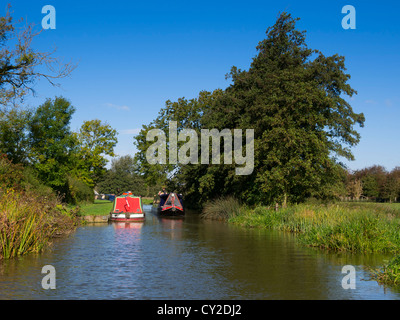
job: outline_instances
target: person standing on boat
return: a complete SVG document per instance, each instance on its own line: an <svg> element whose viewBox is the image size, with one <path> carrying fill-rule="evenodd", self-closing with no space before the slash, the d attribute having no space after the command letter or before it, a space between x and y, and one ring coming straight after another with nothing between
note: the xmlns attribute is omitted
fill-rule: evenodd
<svg viewBox="0 0 400 320"><path fill-rule="evenodd" d="M161 189L163 190L158 193L158 194L160 198L160 202L159 206L162 207L165 203L166 199L167 200L169 193L167 192L165 187L164 187Z"/></svg>

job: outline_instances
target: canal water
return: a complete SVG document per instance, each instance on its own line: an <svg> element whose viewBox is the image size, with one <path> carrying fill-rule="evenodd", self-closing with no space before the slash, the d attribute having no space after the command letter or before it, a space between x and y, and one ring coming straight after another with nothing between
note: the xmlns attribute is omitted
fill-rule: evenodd
<svg viewBox="0 0 400 320"><path fill-rule="evenodd" d="M355 255L340 253L329 253L299 245L294 235L275 231L243 228L219 222L201 220L196 214L188 214L183 219L160 218L150 212L151 207L145 207L147 213L145 223L116 223L87 225L79 228L67 238L56 240L51 247L40 254L32 254L6 261L0 261L0 299L173 299L252 300L281 299L400 299L400 292L379 285L374 281L368 281L369 273L365 270L365 266L379 267L388 257L377 255ZM346 289L342 288L342 279L347 275L341 271L344 265L354 265L356 273L356 289ZM56 272L56 289L42 289L42 279L47 275L41 273L44 265L52 265Z"/></svg>

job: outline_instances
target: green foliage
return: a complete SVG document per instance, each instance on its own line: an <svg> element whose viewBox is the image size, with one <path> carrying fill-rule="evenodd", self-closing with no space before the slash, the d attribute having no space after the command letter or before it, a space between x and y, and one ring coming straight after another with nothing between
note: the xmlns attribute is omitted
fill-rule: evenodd
<svg viewBox="0 0 400 320"><path fill-rule="evenodd" d="M232 66L229 76L233 83L225 90L216 90L212 92L200 92L198 98L189 100L182 98L175 102L168 101L155 120L143 128L136 138L137 153L136 158L145 177L154 181L168 178L180 182L186 197L186 202L198 205L217 196L231 195L250 204L280 202L285 204L301 202L311 196L325 198L335 198L344 193L343 178L343 169L337 159L341 157L353 159L350 148L359 142L360 136L355 129L356 125L363 126L365 116L354 112L343 96L352 96L357 92L347 83L351 76L345 73L344 57L337 55L327 57L317 50L308 49L305 40L305 31L298 31L295 27L297 19L293 19L290 14L282 13L273 26L267 29L266 36L257 46L258 53L247 72ZM146 162L146 151L151 142L146 141L146 133L153 128L161 129L166 133L168 142L168 122L178 120L178 132L184 128L194 129L198 133L203 129L254 129L255 167L251 175L241 176L235 175L235 165L216 164L182 165L160 164L152 165ZM171 150L167 149L167 160Z"/></svg>
<svg viewBox="0 0 400 320"><path fill-rule="evenodd" d="M243 208L238 200L232 197L228 196L228 197L208 201L204 206L202 211L201 218L205 219L220 220L225 221L230 219L241 214L245 209Z"/></svg>
<svg viewBox="0 0 400 320"><path fill-rule="evenodd" d="M93 189L86 184L86 183L68 175L67 180L67 185L68 189L66 193L65 194L65 200L67 203L74 204L78 204L84 202L93 202L94 200L94 193Z"/></svg>
<svg viewBox="0 0 400 320"><path fill-rule="evenodd" d="M149 196L153 196L158 191L159 187L149 185L142 176L137 173L137 163L131 156L128 155L112 159L111 168L103 177L101 181L97 184L96 188L99 193L112 194L118 194L125 191L131 191L134 195Z"/></svg>
<svg viewBox="0 0 400 320"><path fill-rule="evenodd" d="M114 148L117 143L117 132L108 124L96 119L97 120L85 121L76 136L78 143L75 159L76 163L75 175L81 180L93 188L100 179L106 172L105 166L108 160L104 157L107 156L115 157Z"/></svg>
<svg viewBox="0 0 400 320"><path fill-rule="evenodd" d="M37 108L29 125L30 128L29 137L31 145L30 154L30 159L38 173L40 179L55 190L59 190L65 185L67 174L71 169L71 163L70 159L76 142L73 138L69 126L72 115L75 109L68 100L61 97L57 97L53 100L48 98L46 102Z"/></svg>
<svg viewBox="0 0 400 320"><path fill-rule="evenodd" d="M29 166L25 166L23 170L23 179L21 183L23 190L33 193L34 193L40 197L44 198L51 199L55 198L55 194L54 190L50 187L46 185L38 178L38 174L33 167Z"/></svg>
<svg viewBox="0 0 400 320"><path fill-rule="evenodd" d="M0 191L1 189L5 190L9 188L20 189L21 187L21 183L23 180L23 169L22 165L18 164L14 164L9 160L5 154L0 154Z"/></svg>
<svg viewBox="0 0 400 320"><path fill-rule="evenodd" d="M13 164L4 154L0 156L0 191L10 189L20 192L26 192L34 194L38 197L52 201L54 201L56 198L54 191L49 187L43 184L38 178L37 172L33 168L28 166L24 167L20 164Z"/></svg>
<svg viewBox="0 0 400 320"><path fill-rule="evenodd" d="M57 199L52 200L40 197L34 194L27 192L16 191L12 189L6 190L0 190L0 259L4 258L6 259L32 252L40 252L49 242L52 237L69 232L75 228L76 224L75 218L64 214L57 210Z"/></svg>
<svg viewBox="0 0 400 320"><path fill-rule="evenodd" d="M67 99L60 97L53 99L48 99L33 112L15 109L8 112L0 113L0 148L15 164L26 163L24 185L25 189L34 188L38 193L49 194L49 188L64 195L64 200L73 203L78 203L82 201L93 201L93 188L106 171L105 166L107 162L105 156L114 156L113 150L117 142L116 131L99 120L85 121L77 134L70 131L70 122L75 109ZM11 162L7 160L7 164L2 169L0 180L9 181L8 183L20 183L22 178L17 179L17 173L22 170L10 170Z"/></svg>
<svg viewBox="0 0 400 320"><path fill-rule="evenodd" d="M255 146L256 168L253 175L242 179L253 185L251 192L259 195L257 200L264 203L281 202L302 202L316 190L324 188L327 182L338 178L337 165L331 155L352 158L351 154L344 145L354 146L359 140L359 134L352 128L355 123L363 124L364 117L353 112L351 106L340 96L345 95L351 96L356 92L346 83L350 76L344 73L344 58L337 55L326 57L319 51L309 49L305 42L305 33L295 29L296 20L284 12L278 19L275 25L267 30L267 38L259 43L257 47L259 53L253 60L249 71L232 70L233 83L226 91L226 96L211 109L210 120L216 127L243 128L255 128ZM318 56L312 61L313 54Z"/></svg>
<svg viewBox="0 0 400 320"><path fill-rule="evenodd" d="M8 187L13 183L20 184L23 179L25 189L34 188L39 194L50 194L49 188L65 196L64 200L73 203L84 201L93 201L93 189L95 185L105 173L107 160L104 156L114 156L113 150L117 142L116 131L99 120L85 121L77 134L70 131L70 122L75 109L68 100L62 97L57 97L53 99L48 99L34 111L30 111L15 109L0 114L0 150L12 161L2 159L8 163L0 169L0 180L8 181ZM23 175L27 175L24 179L16 177L21 170L17 170L17 166L11 169L11 161L17 164L26 164Z"/></svg>
<svg viewBox="0 0 400 320"><path fill-rule="evenodd" d="M14 163L26 163L29 150L29 140L27 136L28 125L32 114L29 110L21 110L17 108L14 108L6 112L0 112L0 153L4 153Z"/></svg>
<svg viewBox="0 0 400 320"><path fill-rule="evenodd" d="M52 86L57 84L53 82L57 79L65 77L70 74L75 67L71 64L64 64L57 58L53 56L53 52L41 52L33 49L31 45L34 41L35 37L42 33L36 31L33 24L23 23L23 19L19 19L15 23L10 13L10 6L9 4L5 15L0 17L0 113L9 106L19 102L29 93L34 91L34 86L37 81L41 79L46 79Z"/></svg>
<svg viewBox="0 0 400 320"><path fill-rule="evenodd" d="M298 240L305 245L332 250L355 252L377 252L396 253L400 252L400 210L379 205L349 205L345 204L335 205L303 205L290 206L289 208L276 210L259 206L252 210L248 209L245 214L231 218L229 222L249 227L259 227L294 232L298 233Z"/></svg>

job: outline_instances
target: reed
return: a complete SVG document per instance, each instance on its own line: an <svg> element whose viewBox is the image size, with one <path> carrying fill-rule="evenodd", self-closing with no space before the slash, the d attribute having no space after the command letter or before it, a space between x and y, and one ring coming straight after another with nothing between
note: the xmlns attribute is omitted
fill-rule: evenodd
<svg viewBox="0 0 400 320"><path fill-rule="evenodd" d="M246 209L243 214L230 218L229 222L247 227L259 227L293 232L298 234L297 240L304 245L330 250L366 253L392 253L397 255L389 263L378 269L366 268L370 271L372 279L384 284L400 285L400 204L358 203L341 203L325 205L308 204L296 205L276 211L260 206L253 209Z"/></svg>
<svg viewBox="0 0 400 320"><path fill-rule="evenodd" d="M400 252L400 219L390 207L387 211L381 207L377 210L367 206L352 206L333 204L329 205L297 205L276 211L261 207L246 210L245 214L230 218L229 222L249 227L260 227L288 231L298 233L300 242L309 246L333 250L356 252L389 252L396 253Z"/></svg>
<svg viewBox="0 0 400 320"><path fill-rule="evenodd" d="M206 219L225 221L236 216L241 215L244 210L244 208L237 199L230 196L229 197L221 198L209 201L204 205L203 210L200 216L201 218Z"/></svg>
<svg viewBox="0 0 400 320"><path fill-rule="evenodd" d="M68 230L72 230L76 223L68 216L58 210L56 202L24 193L14 191L12 188L5 191L0 191L0 258L8 259L23 254L33 252L40 252L44 247L50 243L50 239L56 235L60 235Z"/></svg>
<svg viewBox="0 0 400 320"><path fill-rule="evenodd" d="M367 268L369 272L370 270L371 275L371 279L376 281L381 284L400 285L400 255L391 259L388 264L383 265L382 268L377 269Z"/></svg>

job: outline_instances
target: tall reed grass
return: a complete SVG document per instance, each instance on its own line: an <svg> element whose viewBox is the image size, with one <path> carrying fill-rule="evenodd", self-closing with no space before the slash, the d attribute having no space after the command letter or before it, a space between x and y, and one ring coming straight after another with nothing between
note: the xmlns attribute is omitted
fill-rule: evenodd
<svg viewBox="0 0 400 320"><path fill-rule="evenodd" d="M249 227L260 227L288 231L298 233L298 240L306 245L325 249L358 252L383 252L400 253L400 219L398 213L390 209L386 210L382 207L377 208L365 206L349 206L342 204L332 204L330 205L297 205L276 211L261 207L246 210L245 214L230 218L229 222Z"/></svg>
<svg viewBox="0 0 400 320"><path fill-rule="evenodd" d="M266 228L296 233L298 241L305 245L330 250L364 253L392 253L397 255L390 262L379 269L371 270L372 279L384 284L400 285L400 206L396 204L360 203L314 204L302 204L276 210L260 206L253 208L242 207L239 202L233 198L225 198L208 202L204 207L202 217L221 220L246 227Z"/></svg>
<svg viewBox="0 0 400 320"><path fill-rule="evenodd" d="M52 237L62 234L74 229L76 222L69 216L61 212L58 208L58 202L53 199L42 198L29 194L21 192L17 192L12 189L8 189L5 191L0 190L0 258L10 258L27 253L34 252L40 252L45 246L49 244Z"/></svg>
<svg viewBox="0 0 400 320"><path fill-rule="evenodd" d="M400 285L400 255L398 255L390 260L387 264L383 265L382 268L377 269L367 268L370 271L372 280L375 280L381 284Z"/></svg>
<svg viewBox="0 0 400 320"><path fill-rule="evenodd" d="M244 208L238 200L233 197L229 196L230 197L220 198L209 201L204 205L203 210L200 216L204 219L208 219L224 221L242 214L244 213Z"/></svg>

